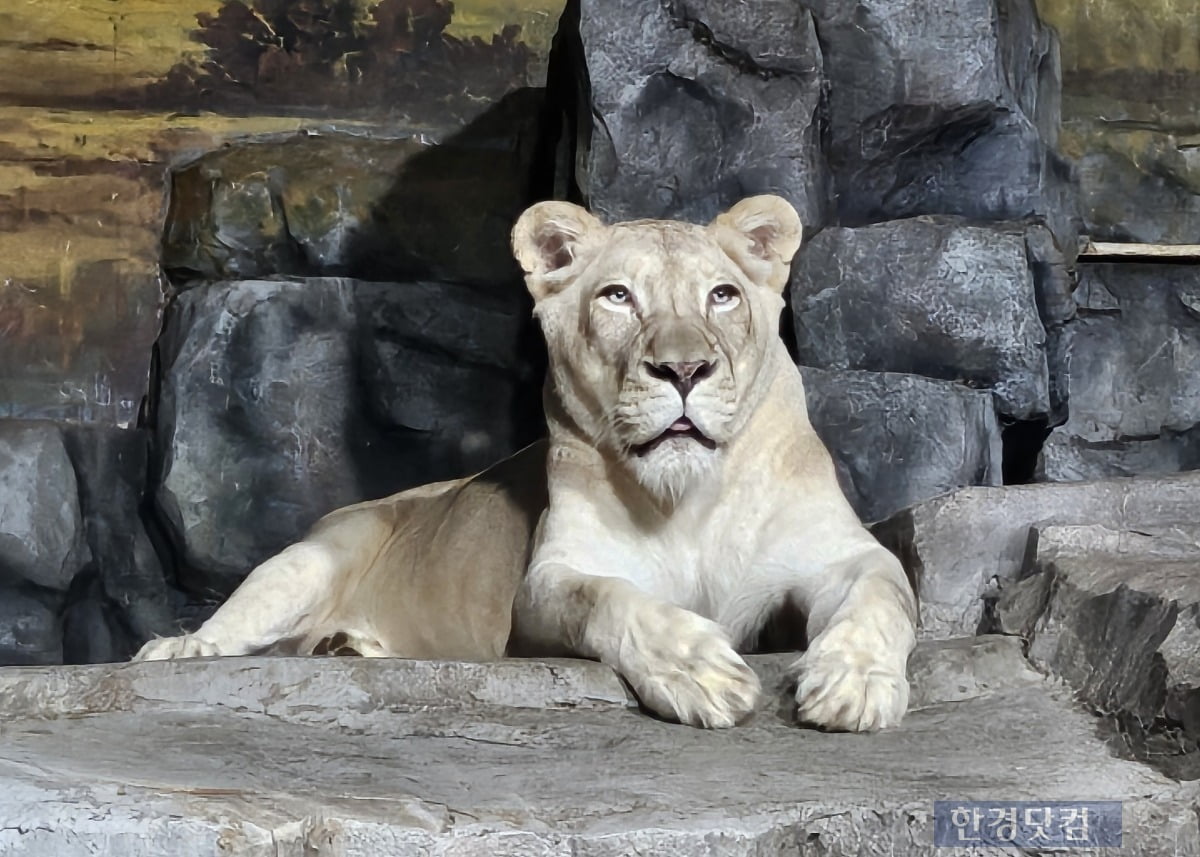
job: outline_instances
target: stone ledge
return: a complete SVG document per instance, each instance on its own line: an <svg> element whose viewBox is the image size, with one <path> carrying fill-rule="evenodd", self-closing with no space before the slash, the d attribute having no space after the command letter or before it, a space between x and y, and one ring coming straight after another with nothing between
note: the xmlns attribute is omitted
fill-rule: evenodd
<svg viewBox="0 0 1200 857"><path fill-rule="evenodd" d="M769 692L763 709L745 726L713 733L664 723L631 709L620 682L603 666L574 662L431 663L345 659L218 659L186 663L0 669L0 852L7 857L74 857L78 855L241 857L260 854L353 857L422 854L527 855L721 854L932 855L932 801L945 798L1124 799L1126 854L1200 854L1196 787L1181 786L1138 763L1114 759L1096 733L1096 721L1074 705L1063 688L1036 678L1020 657L1017 641L992 638L922 645L913 661L915 708L900 728L873 735L826 734L791 724L785 655L753 658Z"/></svg>

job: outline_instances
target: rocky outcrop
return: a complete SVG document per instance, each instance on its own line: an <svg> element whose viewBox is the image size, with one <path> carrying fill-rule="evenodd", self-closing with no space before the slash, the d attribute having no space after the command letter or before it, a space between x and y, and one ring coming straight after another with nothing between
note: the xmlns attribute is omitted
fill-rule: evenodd
<svg viewBox="0 0 1200 857"><path fill-rule="evenodd" d="M1055 33L1040 22L1033 0L953 0L932 14L921 0L819 0L811 4L817 24L829 87L830 163L834 174L838 216L842 224L850 226L927 214L953 214L988 220L1036 218L1048 223L1065 248L1073 243L1077 218L1069 165L1055 153L1060 115L1061 74Z"/></svg>
<svg viewBox="0 0 1200 857"><path fill-rule="evenodd" d="M586 82L578 109L580 144L576 180L591 209L604 218L675 217L705 221L749 194L775 192L790 199L809 228L825 223L828 195L826 170L819 132L823 59L811 13L803 6L783 0L752 4L723 3L718 0L680 0L648 5L635 0L581 0L576 70Z"/></svg>
<svg viewBox="0 0 1200 857"><path fill-rule="evenodd" d="M66 448L62 429L53 422L0 421L0 580L26 582L48 590L63 591L91 556L84 534L76 477Z"/></svg>
<svg viewBox="0 0 1200 857"><path fill-rule="evenodd" d="M1001 413L1016 420L1049 415L1059 403L1053 397L1061 382L1050 373L1059 363L1058 348L1046 329L1060 327L1072 311L1062 258L1040 228L1015 224L973 225L960 219L924 217L854 229L826 228L803 249L794 266L790 289L799 362L816 367L910 373L959 382L994 392Z"/></svg>
<svg viewBox="0 0 1200 857"><path fill-rule="evenodd" d="M536 383L521 348L529 314L522 295L513 300L440 283L367 283L336 279L245 281L215 284L183 293L172 307L162 341L164 378L159 409L158 437L164 456L157 503L180 541L187 589L227 594L259 562L298 538L322 515L339 507L423 483L472 473L518 449L537 429L536 421L522 419L521 396L536 396Z"/></svg>
<svg viewBox="0 0 1200 857"><path fill-rule="evenodd" d="M1032 525L1091 524L1120 529L1134 529L1194 519L1200 504L1200 473L1173 476L1106 480L1096 482L965 488L907 509L873 528L877 536L900 556L916 585L921 605L922 637L942 638L974 633L991 627L990 608L1004 587L1020 578Z"/></svg>
<svg viewBox="0 0 1200 857"><path fill-rule="evenodd" d="M766 687L761 709L743 726L715 733L664 723L633 709L622 685L607 667L581 662L505 662L483 665L351 659L234 659L0 672L0 714L6 730L0 749L0 817L0 850L13 857L76 857L95 845L132 857L169 853L237 857L270 851L321 856L469 851L494 855L613 855L635 853L782 855L813 847L832 857L868 853L931 854L934 799L1123 800L1124 853L1147 856L1200 850L1194 785L1180 785L1138 763L1113 757L1065 690L1041 679L1023 662L1015 639L924 645L913 655L914 705L901 727L870 736L817 732L793 724L785 656L751 659ZM999 759L980 751L984 742L1005 748Z"/></svg>
<svg viewBox="0 0 1200 857"><path fill-rule="evenodd" d="M913 504L965 485L998 485L1001 481L1001 434L991 393L944 381L937 381L913 375L845 370L824 370L802 367L811 423L834 457L841 486L862 519L879 521Z"/></svg>
<svg viewBox="0 0 1200 857"><path fill-rule="evenodd" d="M1046 480L1061 481L1200 469L1200 269L1190 266L1122 263L1081 265L1075 299L1079 307L1077 320L1067 327L1069 359L1064 391L1070 401L1069 420L1051 433L1043 447L1040 474Z"/></svg>
<svg viewBox="0 0 1200 857"><path fill-rule="evenodd" d="M1022 636L1029 644L1029 656L1039 668L1064 678L1095 711L1114 717L1135 751L1140 751L1173 775L1193 779L1200 776L1200 581L1200 526L1192 521L1131 530L1092 525L1035 527L1020 579L1001 591L995 610L999 630Z"/></svg>

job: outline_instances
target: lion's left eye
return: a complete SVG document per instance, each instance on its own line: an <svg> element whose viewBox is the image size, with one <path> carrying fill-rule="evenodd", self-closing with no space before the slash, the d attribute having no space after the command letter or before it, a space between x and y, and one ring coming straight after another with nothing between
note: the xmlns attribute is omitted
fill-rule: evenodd
<svg viewBox="0 0 1200 857"><path fill-rule="evenodd" d="M730 284L722 284L713 288L709 294L709 301L710 305L721 307L728 308L736 304L740 298L740 292L736 287Z"/></svg>

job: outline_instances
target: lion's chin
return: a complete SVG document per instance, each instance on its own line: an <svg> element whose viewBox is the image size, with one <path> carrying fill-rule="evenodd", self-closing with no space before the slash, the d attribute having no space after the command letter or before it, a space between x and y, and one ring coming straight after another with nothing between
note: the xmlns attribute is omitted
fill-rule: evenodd
<svg viewBox="0 0 1200 857"><path fill-rule="evenodd" d="M635 447L629 460L637 480L651 495L668 504L675 505L689 492L712 477L717 469L718 452L715 442L701 435L697 439L688 432L677 432L641 445L641 450Z"/></svg>

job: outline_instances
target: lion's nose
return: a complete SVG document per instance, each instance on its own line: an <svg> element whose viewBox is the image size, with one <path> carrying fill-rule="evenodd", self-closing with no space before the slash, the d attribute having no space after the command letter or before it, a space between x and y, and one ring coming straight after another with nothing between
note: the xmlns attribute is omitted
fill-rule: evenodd
<svg viewBox="0 0 1200 857"><path fill-rule="evenodd" d="M669 381L680 392L681 396L685 398L698 382L712 374L714 367L714 363L710 361L689 361L685 362L664 362L660 363L646 362L646 369L651 376L663 380Z"/></svg>

